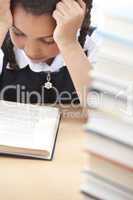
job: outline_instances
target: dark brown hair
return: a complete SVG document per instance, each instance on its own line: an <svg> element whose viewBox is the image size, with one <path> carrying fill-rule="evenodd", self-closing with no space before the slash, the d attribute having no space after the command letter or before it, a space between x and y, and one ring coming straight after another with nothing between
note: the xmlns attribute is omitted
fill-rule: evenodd
<svg viewBox="0 0 133 200"><path fill-rule="evenodd" d="M56 7L56 4L61 0L11 0L11 10L13 13L14 8L19 5L23 7L26 11L35 15L40 15L46 13L50 13L52 14ZM94 0L84 0L84 1L86 4L86 12L84 20L81 28L80 33L78 40L82 47L84 47L84 45L86 37L87 34L91 33L90 25L91 21L91 17L92 1ZM7 55L6 56L8 59L9 64L10 62L10 67L13 69L19 69L19 67L16 61L15 56L13 49L13 46L9 33L8 33L4 43L3 45L4 47L4 51L5 51Z"/></svg>

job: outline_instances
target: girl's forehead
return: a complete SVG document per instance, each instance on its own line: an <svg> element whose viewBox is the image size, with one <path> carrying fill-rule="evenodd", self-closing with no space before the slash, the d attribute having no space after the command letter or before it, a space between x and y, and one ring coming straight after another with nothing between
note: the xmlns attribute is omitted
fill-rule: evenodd
<svg viewBox="0 0 133 200"><path fill-rule="evenodd" d="M16 7L13 14L13 23L15 27L16 27L22 32L26 35L32 36L35 37L40 37L50 35L53 33L56 26L56 22L52 15L48 14L39 15L35 15L26 11L21 7Z"/></svg>

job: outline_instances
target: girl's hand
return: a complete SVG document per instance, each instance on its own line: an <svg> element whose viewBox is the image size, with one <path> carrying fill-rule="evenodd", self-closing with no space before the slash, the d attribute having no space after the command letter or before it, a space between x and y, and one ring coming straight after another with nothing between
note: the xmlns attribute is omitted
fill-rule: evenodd
<svg viewBox="0 0 133 200"><path fill-rule="evenodd" d="M81 28L82 23L84 19L86 7L86 5L83 0L76 0L78 1L72 0L62 0L56 5L56 9L53 13L53 16L57 23L57 25L54 32L54 39L57 43L58 44L63 45L67 45L76 41L76 35L79 28Z"/></svg>
<svg viewBox="0 0 133 200"><path fill-rule="evenodd" d="M8 28L6 29L10 28L10 25L11 27L13 21L12 16L10 9L10 0L0 0L0 31L1 29L5 29Z"/></svg>

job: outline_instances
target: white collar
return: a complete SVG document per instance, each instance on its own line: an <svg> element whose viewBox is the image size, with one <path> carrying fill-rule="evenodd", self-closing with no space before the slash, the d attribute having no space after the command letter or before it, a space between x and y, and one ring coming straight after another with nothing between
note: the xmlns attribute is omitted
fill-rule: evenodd
<svg viewBox="0 0 133 200"><path fill-rule="evenodd" d="M48 71L52 72L59 71L61 67L65 66L65 63L61 54L59 54L56 56L51 64L51 65L46 64L48 63L32 63L31 60L30 60L22 49L17 49L19 48L14 47L15 57L16 55L16 60L18 64L21 69L27 66L28 64L30 68L30 69L35 72Z"/></svg>

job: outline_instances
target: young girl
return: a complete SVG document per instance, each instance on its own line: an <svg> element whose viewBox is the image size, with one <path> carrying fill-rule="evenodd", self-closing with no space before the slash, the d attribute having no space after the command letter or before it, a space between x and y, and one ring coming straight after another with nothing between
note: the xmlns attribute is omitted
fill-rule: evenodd
<svg viewBox="0 0 133 200"><path fill-rule="evenodd" d="M90 25L90 16L92 5L92 0L46 0L0 0L0 75L0 90L1 99L26 103L50 103L77 104L84 105L84 97L90 82L89 72L91 67L91 53L94 49L94 44L88 34L91 34Z"/></svg>

